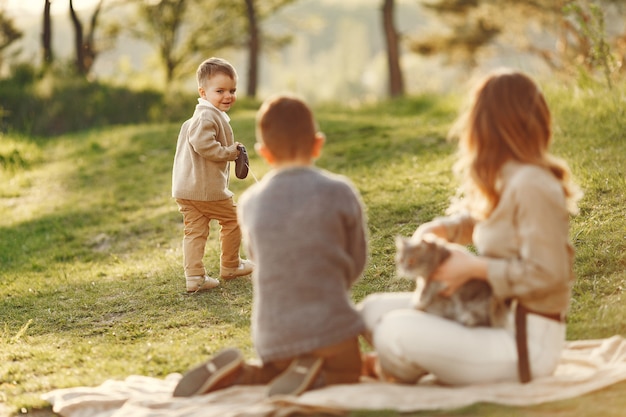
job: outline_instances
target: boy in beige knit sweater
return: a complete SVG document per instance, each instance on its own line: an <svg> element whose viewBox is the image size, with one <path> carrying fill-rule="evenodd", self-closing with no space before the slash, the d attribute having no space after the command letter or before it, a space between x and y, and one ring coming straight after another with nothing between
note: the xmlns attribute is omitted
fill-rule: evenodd
<svg viewBox="0 0 626 417"><path fill-rule="evenodd" d="M183 216L184 226L183 253L187 293L206 291L219 285L219 281L208 276L202 261L209 232L210 221L214 219L221 225L220 234L221 252L220 261L220 274L223 279L230 279L250 274L253 268L252 263L239 257L239 252L242 236L237 220L236 206L233 200L233 193L228 189L230 168L230 161L236 160L239 153L239 143L234 141L234 137L227 113L236 100L237 73L231 64L221 58L209 58L198 67L197 76L199 98L193 116L182 125L178 138L176 152L174 159L172 181L172 194Z"/></svg>

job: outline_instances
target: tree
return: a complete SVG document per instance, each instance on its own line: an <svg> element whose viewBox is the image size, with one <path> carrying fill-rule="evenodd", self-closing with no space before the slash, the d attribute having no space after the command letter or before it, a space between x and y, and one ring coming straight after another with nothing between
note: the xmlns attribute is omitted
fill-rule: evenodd
<svg viewBox="0 0 626 417"><path fill-rule="evenodd" d="M42 42L43 64L45 68L52 64L53 60L52 37L52 31L51 8L51 0L45 0L43 16L42 33Z"/></svg>
<svg viewBox="0 0 626 417"><path fill-rule="evenodd" d="M606 38L606 27L604 13L600 6L594 3L584 5L577 2L571 2L564 9L567 15L572 15L576 22L576 33L580 34L579 38L583 40L585 48L583 65L590 72L600 68L603 74L608 87L612 89L612 76L621 66L624 59L623 54L619 63Z"/></svg>
<svg viewBox="0 0 626 417"><path fill-rule="evenodd" d="M477 53L487 47L502 30L502 21L496 18L493 13L485 12L491 5L492 1L470 0L440 0L436 2L424 2L424 7L432 12L450 29L445 33L433 33L410 42L410 49L414 52L427 56L438 54L444 55L450 63L462 63L471 68L477 65ZM499 1L500 5L505 1Z"/></svg>
<svg viewBox="0 0 626 417"><path fill-rule="evenodd" d="M0 8L0 52L2 52L16 41L22 37L22 32L15 27L12 18L6 15L4 10Z"/></svg>
<svg viewBox="0 0 626 417"><path fill-rule="evenodd" d="M0 70L4 63L4 57L7 49L16 41L22 37L22 32L15 27L12 18L6 15L4 9L0 7Z"/></svg>
<svg viewBox="0 0 626 417"><path fill-rule="evenodd" d="M165 85L168 89L177 78L193 72L201 60L229 47L235 47L241 45L241 33L245 32L244 25L239 3L228 0L168 0L150 1L136 0L138 13L133 20L125 24L132 36L156 45L158 56L163 68Z"/></svg>
<svg viewBox="0 0 626 417"><path fill-rule="evenodd" d="M284 44L284 38L270 36L263 34L261 26L265 19L280 8L295 0L246 0L242 1L222 0L133 0L138 12L134 19L124 24L130 34L134 37L155 45L164 73L165 88L169 90L175 81L194 72L199 62L208 57L217 55L228 49L237 50L246 49L248 53L247 96L255 97L258 83L259 59L262 43L266 49Z"/></svg>
<svg viewBox="0 0 626 417"><path fill-rule="evenodd" d="M278 11L281 8L295 0L281 0L263 1L263 8L259 9L256 0L245 0L248 32L248 41L247 45L248 53L248 58L247 87L246 96L253 98L256 96L258 80L259 64L259 57L262 49L261 44L263 41L267 48L284 44L288 38L274 36L267 34L263 37L260 26L261 22Z"/></svg>
<svg viewBox="0 0 626 417"><path fill-rule="evenodd" d="M503 21L508 22L500 38L506 41L519 50L531 53L541 58L555 73L578 76L582 73L592 74L599 70L611 87L611 75L620 69L620 59L612 49L618 50L622 34L612 35L612 40L606 29L605 16L611 13L624 16L619 11L623 12L622 1L610 0L539 0L516 3L509 0L502 14ZM539 35L528 30L529 22L539 29ZM525 22L525 25L515 24L514 16Z"/></svg>
<svg viewBox="0 0 626 417"><path fill-rule="evenodd" d="M248 20L249 43L248 44L248 79L246 96L251 97L255 97L256 95L258 78L258 66L260 45L259 34L259 30L254 0L245 0Z"/></svg>
<svg viewBox="0 0 626 417"><path fill-rule="evenodd" d="M165 67L165 71L166 83L169 84L174 77L175 71L185 56L181 53L177 54L175 51L177 37L181 27L187 4L187 0L174 0L172 1L162 1L155 3L144 3L142 11L147 20L149 26L152 30L152 35L156 38L159 55Z"/></svg>
<svg viewBox="0 0 626 417"><path fill-rule="evenodd" d="M95 46L95 33L98 23L98 18L100 14L104 0L99 0L90 18L90 24L85 36L82 22L80 20L73 6L73 0L69 0L69 6L70 16L74 27L75 39L76 69L79 75L86 77L92 68L98 52Z"/></svg>
<svg viewBox="0 0 626 417"><path fill-rule="evenodd" d="M400 65L399 41L399 37L395 27L394 16L394 0L384 0L382 10L383 25L386 43L387 58L389 75L389 93L391 97L398 97L404 95L404 83L403 76Z"/></svg>
<svg viewBox="0 0 626 417"><path fill-rule="evenodd" d="M577 74L581 69L588 72L594 70L594 64L606 73L615 70L619 57L614 62L609 47L613 44L618 50L626 35L618 35L611 40L605 39L604 15L609 6L619 9L623 5L621 0L535 0L529 1L507 0L446 0L422 1L426 9L432 11L450 30L444 34L431 34L411 42L411 50L422 55L445 55L450 63L464 63L470 67L477 65L479 55L486 52L497 43L511 49L537 56L554 72L564 74ZM626 48L623 48L622 59L624 59Z"/></svg>

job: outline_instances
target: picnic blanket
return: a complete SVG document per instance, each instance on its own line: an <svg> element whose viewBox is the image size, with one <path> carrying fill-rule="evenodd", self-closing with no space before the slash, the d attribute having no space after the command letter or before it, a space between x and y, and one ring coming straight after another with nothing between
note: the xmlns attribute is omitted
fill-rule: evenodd
<svg viewBox="0 0 626 417"><path fill-rule="evenodd" d="M96 387L78 387L55 390L43 395L44 399L53 405L53 411L64 417L237 417L284 417L298 415L346 415L355 410L395 410L399 412L452 409L483 402L514 406L533 405L576 397L626 380L626 340L618 335L606 339L569 341L554 375L536 379L527 384L513 383L499 383L458 387L443 386L428 378L415 385L402 385L372 381L349 385L337 385L307 392L298 397L287 396L268 399L264 397L265 386L236 386L205 395L188 398L174 398L171 394L182 374L171 374L163 379L134 375L122 380L109 380Z"/></svg>

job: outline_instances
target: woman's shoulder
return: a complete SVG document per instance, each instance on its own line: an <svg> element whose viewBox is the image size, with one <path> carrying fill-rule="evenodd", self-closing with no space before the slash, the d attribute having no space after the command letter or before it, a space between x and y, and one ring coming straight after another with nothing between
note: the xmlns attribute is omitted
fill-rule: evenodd
<svg viewBox="0 0 626 417"><path fill-rule="evenodd" d="M523 192L530 192L532 191L544 193L563 193L562 186L557 178L551 173L549 169L534 164L514 162L508 162L503 169L505 185L505 188L509 188L511 191L515 190Z"/></svg>

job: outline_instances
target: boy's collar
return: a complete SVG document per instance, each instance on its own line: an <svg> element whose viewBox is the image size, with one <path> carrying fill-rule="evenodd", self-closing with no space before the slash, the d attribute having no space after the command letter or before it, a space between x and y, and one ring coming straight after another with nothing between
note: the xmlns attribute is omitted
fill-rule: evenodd
<svg viewBox="0 0 626 417"><path fill-rule="evenodd" d="M219 109L206 99L200 97L199 99L198 97L198 103L204 105L206 105L213 108L217 110L223 115L227 122L230 122L230 118L229 115L225 112Z"/></svg>

